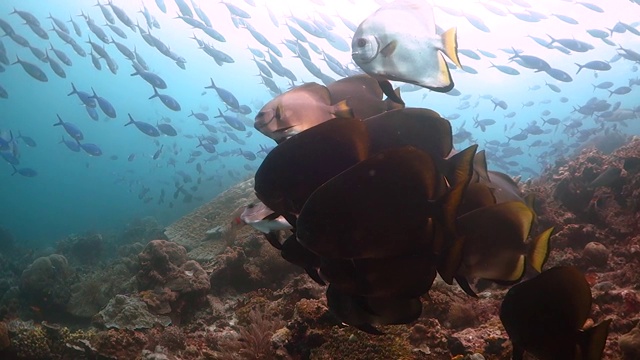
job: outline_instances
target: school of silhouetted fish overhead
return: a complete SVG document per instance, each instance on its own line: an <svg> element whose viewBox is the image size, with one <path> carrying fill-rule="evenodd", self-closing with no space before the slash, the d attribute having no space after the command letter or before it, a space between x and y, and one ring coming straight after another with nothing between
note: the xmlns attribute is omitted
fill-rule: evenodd
<svg viewBox="0 0 640 360"><path fill-rule="evenodd" d="M326 285L327 306L341 321L371 334L382 334L376 325L407 324L421 316L422 299L438 275L448 284L457 283L469 296L476 296L470 278L512 285L499 314L514 346L514 360L529 352L543 359L597 359L603 351L609 320L583 329L591 306L591 292L581 274L573 267L544 268L554 229L532 233L536 217L533 197L522 193L518 185L585 147L638 134L640 43L640 1L559 1L491 0L460 2L410 0L382 1L308 2L160 0L129 3L117 0L93 4L60 0L44 3L33 1L4 1L0 6L0 151L3 161L3 225L34 243L48 232L57 234L119 226L136 216L154 216L168 224L238 182L255 176L255 192L260 202L247 207L241 219L261 231L286 260L303 268L316 283ZM553 320L541 315L552 310Z"/></svg>

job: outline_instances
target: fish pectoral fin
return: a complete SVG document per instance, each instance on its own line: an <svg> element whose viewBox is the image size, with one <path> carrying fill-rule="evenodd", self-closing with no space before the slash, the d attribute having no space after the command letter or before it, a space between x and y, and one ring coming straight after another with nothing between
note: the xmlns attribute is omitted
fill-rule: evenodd
<svg viewBox="0 0 640 360"><path fill-rule="evenodd" d="M392 55L397 47L397 41L393 40L386 45L380 50L380 54L384 57L388 57Z"/></svg>
<svg viewBox="0 0 640 360"><path fill-rule="evenodd" d="M337 117L346 118L354 118L355 116L353 110L348 104L348 99L345 99L333 105L333 115Z"/></svg>
<svg viewBox="0 0 640 360"><path fill-rule="evenodd" d="M470 296L477 298L479 297L471 287L468 281L464 276L458 275L454 278L458 284L463 291Z"/></svg>
<svg viewBox="0 0 640 360"><path fill-rule="evenodd" d="M396 94L391 83L387 80L378 80L378 83L384 94L390 99L394 102L398 104L405 105L404 101Z"/></svg>
<svg viewBox="0 0 640 360"><path fill-rule="evenodd" d="M551 234L553 233L554 227L551 227L546 230L537 236L532 243L530 251L528 255L529 262L534 269L539 273L542 272L542 268L544 265L549 255L550 249L549 243Z"/></svg>
<svg viewBox="0 0 640 360"><path fill-rule="evenodd" d="M441 36L442 37L443 51L446 55L448 57L452 60L455 65L461 68L462 66L458 57L458 53L457 46L458 48L457 39L457 30L454 26L443 33Z"/></svg>
<svg viewBox="0 0 640 360"><path fill-rule="evenodd" d="M612 320L608 319L586 330L580 332L580 346L582 353L582 358L588 360L597 360L602 358L602 354L604 349L609 330L609 326Z"/></svg>

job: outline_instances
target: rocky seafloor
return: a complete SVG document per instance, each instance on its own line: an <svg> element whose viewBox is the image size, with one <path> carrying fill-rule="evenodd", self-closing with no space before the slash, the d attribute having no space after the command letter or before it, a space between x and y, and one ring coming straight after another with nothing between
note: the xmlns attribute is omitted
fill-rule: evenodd
<svg viewBox="0 0 640 360"><path fill-rule="evenodd" d="M346 359L510 359L511 345L498 317L500 303L508 288L478 282L479 298L470 298L460 288L437 281L423 299L423 314L412 324L380 327L386 334L377 337L343 325L328 311L323 287L316 284L300 269L284 261L259 232L234 220L243 206L254 199L251 179L236 186L164 230L153 218L135 221L121 234L84 234L71 236L58 242L55 248L36 252L17 249L8 232L0 230L0 359ZM581 151L575 158L557 161L537 179L522 182L523 191L536 194L537 230L556 227L546 268L569 264L581 270L590 284L594 301L588 325L612 318L604 359L640 359L640 139L633 139L614 151L605 153L592 146ZM592 181L614 166L622 171L600 184Z"/></svg>

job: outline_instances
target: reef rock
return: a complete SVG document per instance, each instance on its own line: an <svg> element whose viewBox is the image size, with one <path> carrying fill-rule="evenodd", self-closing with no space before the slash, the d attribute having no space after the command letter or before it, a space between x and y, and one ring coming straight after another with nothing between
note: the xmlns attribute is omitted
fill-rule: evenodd
<svg viewBox="0 0 640 360"><path fill-rule="evenodd" d="M154 315L150 313L146 303L137 297L132 297L124 295L116 295L103 310L102 310L94 317L93 322L98 325L108 328L112 328L134 330L138 329L151 328L157 325L167 326L171 323L171 319L165 316Z"/></svg>
<svg viewBox="0 0 640 360"><path fill-rule="evenodd" d="M618 342L620 349L624 354L627 359L640 359L640 321L634 329L620 337Z"/></svg>
<svg viewBox="0 0 640 360"><path fill-rule="evenodd" d="M42 307L64 307L70 299L71 295L69 280L73 272L69 266L67 260L64 256L57 254L53 254L48 256L38 258L23 271L20 281L20 289L22 296L27 298L32 304Z"/></svg>
<svg viewBox="0 0 640 360"><path fill-rule="evenodd" d="M187 253L185 248L173 242L162 240L152 240L139 255L140 268L137 278L142 298L156 314L170 314L175 322L179 322L179 316L183 309L190 308L192 304L203 299L210 288L209 276L199 263L193 260L187 260Z"/></svg>

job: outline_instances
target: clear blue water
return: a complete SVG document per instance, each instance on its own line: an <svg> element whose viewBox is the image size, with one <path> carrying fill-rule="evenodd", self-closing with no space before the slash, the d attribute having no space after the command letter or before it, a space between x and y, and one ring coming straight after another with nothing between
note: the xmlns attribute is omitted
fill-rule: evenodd
<svg viewBox="0 0 640 360"><path fill-rule="evenodd" d="M214 116L226 107L214 91L204 89L211 77L220 86L234 93L241 103L251 106L250 123L260 107L273 96L259 81L258 71L246 46L267 51L244 29L234 27L229 11L224 4L210 1L196 1L227 41L220 44L175 17L178 9L173 0L165 0L168 12L162 13L154 1L144 0L145 5L162 27L151 32L187 61L185 70L144 42L141 37L116 20L116 24L126 32L128 39L113 38L140 52L153 72L161 76L169 86L160 93L169 94L179 101L183 110L178 112L167 109L158 99L148 99L153 93L153 88L139 77L133 77L130 62L112 45L104 45L119 67L117 74L111 74L102 60L103 70L96 71L89 57L80 57L54 33L48 30L50 41L38 38L17 14L10 14L13 8L30 12L38 18L45 29L51 29L48 14L67 21L70 15L82 27L82 36L71 35L89 53L90 47L86 42L90 33L85 21L78 16L82 10L100 25L105 23L103 15L93 2L60 0L5 0L0 3L0 17L34 46L43 49L51 43L72 58L73 67L64 66L66 79L58 78L48 65L37 60L28 48L21 47L7 37L0 38L12 63L18 57L38 65L48 75L46 84L33 79L18 65L6 66L0 77L0 85L8 91L9 99L0 99L0 131L31 136L38 144L33 149L18 141L20 168L33 168L39 173L34 177L14 176L10 163L0 163L0 225L9 229L21 243L28 245L51 244L70 233L88 231L118 231L134 218L153 215L163 224L170 223L252 173L245 165L258 168L261 158L251 161L233 154L204 163L210 154L205 153L188 164L191 151L202 150L194 136L208 134L207 130L189 114L191 110L207 113L212 124L223 126ZM576 75L576 64L596 60L611 60L620 51L589 35L585 30L613 28L618 21L637 26L640 6L628 0L590 1L603 9L601 14L580 4L562 1L529 1L532 10L545 14L548 18L535 23L522 21L511 15L497 16L478 3L469 1L439 2L450 9L456 9L480 17L491 30L488 34L472 26L464 17L452 15L435 6L436 21L442 28L457 27L459 48L490 51L497 57L476 60L460 55L462 63L477 69L478 75L456 70L452 72L460 97L423 90L402 94L408 106L429 107L444 115L459 113L461 118L451 121L455 132L464 124L479 144L492 140L504 141L535 120L541 125L540 114L546 109L566 124L573 118L582 118L571 111L594 96L613 102L620 101L622 109L640 106L638 85L627 95L610 95L604 90L594 91L591 85L610 80L614 88L628 84L628 80L640 76L633 62L623 59L611 63L612 70L600 72L585 69ZM320 81L312 76L280 41L294 38L283 24L291 14L301 18L318 19L318 13L324 13L336 23L333 32L350 42L352 33L336 15L358 24L379 6L374 1L315 1L257 1L254 7L250 1L230 1L252 15L246 21L280 48L284 55L280 60L297 75L299 81ZM508 62L509 55L502 50L512 47L542 58L573 76L573 82L558 82L545 73L537 73ZM522 147L525 154L509 159L520 163L508 171L514 176L523 165L539 171L542 165L536 157L550 148L526 148L535 140L575 142L561 127L556 131L513 144ZM98 157L72 152L59 142L62 135L69 138L61 127L53 127L57 114L78 126L84 132L85 142L98 144L104 153ZM90 91L92 87L117 108L117 118L110 119L101 113L98 121L92 121L76 96L68 96L72 81L80 91ZM548 39L546 33L558 38L574 38L593 44L595 49L582 53L567 54L538 45L526 35ZM124 127L129 112L135 119L155 124L167 116L180 134L176 137L149 138L132 126ZM241 146L230 139L216 146L218 153L242 148L257 153L261 144L272 146L273 142L250 127L236 134L247 143ZM219 66L190 39L193 34L232 56L236 62ZM628 31L614 34L609 38L617 45L640 52L640 37ZM202 183L196 188L188 190L195 198L186 204L181 195L174 201L175 181L182 183L178 170L194 178L184 189ZM305 33L309 40L346 64L350 62L350 53L333 49L328 42ZM113 0L133 18L144 25L140 1ZM484 132L472 126L474 115L497 120ZM487 2L506 10L524 13L523 3ZM506 75L491 67L489 61L519 69L520 75ZM617 126L629 135L639 133L638 119ZM484 95L497 97L509 105L508 110L496 109ZM327 74L337 79L317 54L311 52L314 62ZM579 21L576 25L563 22L551 14L567 15ZM276 76L275 80L282 90L289 88L288 80ZM470 109L457 110L465 95L469 96ZM265 5L271 9L281 26L276 27L269 17ZM591 117L583 120L585 128L598 126ZM552 92L544 82L560 86L561 93ZM156 161L151 157L162 144L164 151ZM166 192L164 204L157 204L162 188ZM145 187L151 189L141 201L138 196ZM512 119L505 119L503 115L511 111L518 113ZM536 105L522 109L522 103L532 100ZM126 160L130 154L137 154L133 161ZM569 100L565 103L558 101L563 96ZM201 163L203 174L195 169ZM174 158L176 167L167 165ZM537 84L540 90L528 90Z"/></svg>

